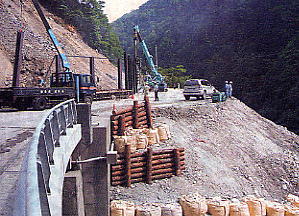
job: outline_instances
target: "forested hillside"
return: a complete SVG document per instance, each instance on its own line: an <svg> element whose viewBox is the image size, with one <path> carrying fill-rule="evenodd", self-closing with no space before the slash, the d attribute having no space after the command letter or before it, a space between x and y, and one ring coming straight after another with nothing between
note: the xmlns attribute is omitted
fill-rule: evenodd
<svg viewBox="0 0 299 216"><path fill-rule="evenodd" d="M142 34L153 54L154 45L158 45L159 66L166 67L184 65L189 73L195 78L204 77L210 79L214 85L221 89L225 80L232 80L234 84L234 95L266 117L289 128L299 134L299 12L299 2L295 0L270 0L266 1L252 0L231 0L227 1L211 0L150 0L137 10L130 13L113 23L115 30L119 33L121 41L126 49L132 50L132 31L134 25L139 25Z"/></svg>

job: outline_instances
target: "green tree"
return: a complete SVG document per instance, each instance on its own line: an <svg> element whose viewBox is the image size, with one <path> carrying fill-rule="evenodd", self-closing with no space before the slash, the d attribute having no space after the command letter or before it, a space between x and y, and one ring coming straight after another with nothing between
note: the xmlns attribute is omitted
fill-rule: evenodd
<svg viewBox="0 0 299 216"><path fill-rule="evenodd" d="M187 70L185 69L183 65L176 65L178 66L167 68L159 68L158 71L164 76L169 87L177 87L178 82L179 83L181 87L187 79L191 79L191 76L189 75L185 75L187 74Z"/></svg>

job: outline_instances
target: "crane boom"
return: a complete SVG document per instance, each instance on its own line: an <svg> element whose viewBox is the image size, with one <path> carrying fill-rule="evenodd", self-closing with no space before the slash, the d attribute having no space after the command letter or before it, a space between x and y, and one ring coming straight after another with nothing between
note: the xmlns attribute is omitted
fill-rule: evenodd
<svg viewBox="0 0 299 216"><path fill-rule="evenodd" d="M65 70L65 72L70 72L70 64L68 60L66 55L63 52L63 48L61 44L59 42L53 31L48 22L44 14L38 1L39 0L32 0L33 3L43 23L46 30L54 45L62 61L62 65Z"/></svg>
<svg viewBox="0 0 299 216"><path fill-rule="evenodd" d="M141 47L144 55L145 55L147 62L151 70L151 75L152 81L157 82L159 83L157 84L165 84L163 76L159 73L155 65L153 60L153 56L149 53L149 51L145 42L142 38L140 34L139 28L136 24L136 26L134 26L134 39L139 41Z"/></svg>

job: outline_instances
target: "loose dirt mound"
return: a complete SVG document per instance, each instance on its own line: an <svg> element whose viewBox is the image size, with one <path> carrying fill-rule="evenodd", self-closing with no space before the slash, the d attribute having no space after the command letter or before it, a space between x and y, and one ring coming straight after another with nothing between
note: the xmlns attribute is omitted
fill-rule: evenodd
<svg viewBox="0 0 299 216"><path fill-rule="evenodd" d="M17 31L21 28L24 32L24 60L21 72L21 84L24 86L35 86L37 83L37 77L40 76L47 80L50 76L46 76L49 68L54 57L57 53L31 1L29 0L23 0L24 4L22 16L21 15L20 0L2 0L0 3L0 57L5 53L6 58L1 58L2 62L6 65L0 72L1 77L0 82L0 87L9 86L12 80L12 64L14 61L15 48ZM85 44L79 34L73 29L66 30L67 26L59 19L52 14L48 13L44 11L53 30L58 39L64 47L65 54L73 56L77 55L84 56L105 57ZM96 74L99 79L98 86L103 89L116 88L116 82L117 68L106 60L96 60ZM77 73L89 73L89 59L70 58L71 68ZM54 72L55 66L55 62L51 68L51 72Z"/></svg>
<svg viewBox="0 0 299 216"><path fill-rule="evenodd" d="M198 192L206 197L221 196L225 198L241 198L245 195L252 194L270 199L282 200L288 193L298 193L299 156L298 151L299 137L286 129L262 117L238 100L234 99L221 103L214 104L206 103L198 105L185 103L185 105L156 108L156 122L170 125L173 138L159 147L166 148L170 146L182 147L186 148L186 169L182 177L178 177L157 181L150 185L142 183L133 184L132 188L112 187L112 199L121 199L133 201L138 203L149 202L160 202L164 203L176 201L180 195L194 192Z"/></svg>

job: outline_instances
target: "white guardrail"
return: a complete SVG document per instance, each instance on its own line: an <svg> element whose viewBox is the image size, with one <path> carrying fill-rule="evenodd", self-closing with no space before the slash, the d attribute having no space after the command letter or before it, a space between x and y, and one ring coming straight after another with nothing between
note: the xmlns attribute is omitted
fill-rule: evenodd
<svg viewBox="0 0 299 216"><path fill-rule="evenodd" d="M57 216L62 215L62 195L64 175L70 158L73 151L81 139L81 125L77 123L77 114L75 102L73 99L64 102L54 107L46 113L36 129L34 134L30 142L25 156L21 173L19 179L18 185L16 189L16 201L13 210L13 216L32 216L47 215Z"/></svg>

